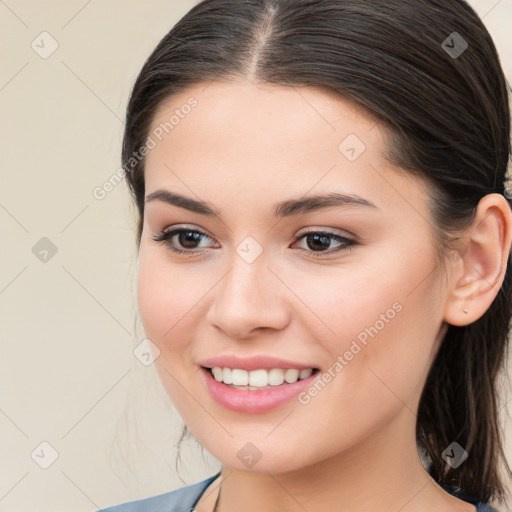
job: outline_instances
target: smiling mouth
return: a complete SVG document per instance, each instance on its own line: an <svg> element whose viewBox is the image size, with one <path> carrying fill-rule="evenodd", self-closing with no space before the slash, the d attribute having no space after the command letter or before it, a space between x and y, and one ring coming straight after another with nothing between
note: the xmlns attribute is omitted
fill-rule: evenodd
<svg viewBox="0 0 512 512"><path fill-rule="evenodd" d="M321 370L317 368L301 369L282 369L278 368L266 369L261 369L249 371L242 369L238 369L215 367L211 368L207 367L201 367L205 370L208 371L213 379L233 389L250 390L267 390L290 385L306 379L318 373Z"/></svg>

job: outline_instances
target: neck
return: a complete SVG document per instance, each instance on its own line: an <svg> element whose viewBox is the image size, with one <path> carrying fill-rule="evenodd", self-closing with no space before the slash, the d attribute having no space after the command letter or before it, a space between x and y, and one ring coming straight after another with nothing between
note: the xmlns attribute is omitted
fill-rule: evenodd
<svg viewBox="0 0 512 512"><path fill-rule="evenodd" d="M302 512L306 510L318 512L331 512L335 510L349 510L353 512L376 510L383 512L429 512L433 510L451 512L474 512L475 507L446 493L433 481L424 468L417 452L415 434L415 415L405 407L399 415L392 419L385 427L348 450L326 460L290 472L249 472L226 467L222 471L218 512L259 512L263 509L267 512ZM207 510L215 510L213 506Z"/></svg>

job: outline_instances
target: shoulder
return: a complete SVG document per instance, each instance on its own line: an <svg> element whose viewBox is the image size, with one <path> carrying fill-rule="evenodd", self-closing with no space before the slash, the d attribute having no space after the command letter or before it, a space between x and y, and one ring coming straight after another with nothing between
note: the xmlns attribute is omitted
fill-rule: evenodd
<svg viewBox="0 0 512 512"><path fill-rule="evenodd" d="M487 504L474 499L474 498L460 489L451 486L445 485L440 485L444 490L457 497L474 505L476 512L499 512Z"/></svg>
<svg viewBox="0 0 512 512"><path fill-rule="evenodd" d="M209 485L219 476L220 472L200 482L177 489L173 491L139 500L129 502L102 509L96 512L191 512L201 496Z"/></svg>
<svg viewBox="0 0 512 512"><path fill-rule="evenodd" d="M477 512L498 512L497 510L486 504L481 502L480 502L475 505L476 507Z"/></svg>

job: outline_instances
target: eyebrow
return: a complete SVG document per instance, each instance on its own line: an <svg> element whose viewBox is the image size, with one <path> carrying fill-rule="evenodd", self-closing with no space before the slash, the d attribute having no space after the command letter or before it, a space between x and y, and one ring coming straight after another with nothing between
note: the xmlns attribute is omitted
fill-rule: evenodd
<svg viewBox="0 0 512 512"><path fill-rule="evenodd" d="M308 196L296 199L291 199L280 202L274 205L274 217L282 218L304 214L318 210L333 207L348 206L365 207L378 209L376 205L369 201L357 195L349 194L351 195L336 193L328 193L328 194ZM167 190L160 189L148 195L145 199L145 203L157 200L172 205L200 214L212 217L220 217L221 213L206 202L193 199Z"/></svg>

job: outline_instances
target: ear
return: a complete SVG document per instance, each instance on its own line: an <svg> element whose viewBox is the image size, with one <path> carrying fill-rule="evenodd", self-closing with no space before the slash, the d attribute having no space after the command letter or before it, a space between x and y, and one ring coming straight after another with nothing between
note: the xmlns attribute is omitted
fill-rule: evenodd
<svg viewBox="0 0 512 512"><path fill-rule="evenodd" d="M505 274L512 241L512 214L511 209L505 197L499 194L490 194L483 197L478 204L474 219L470 227L465 230L462 240L462 248L458 257L450 262L451 269L449 283L448 295L444 311L444 319L447 323L458 326L467 325L479 319L488 309L498 293L503 282Z"/></svg>

